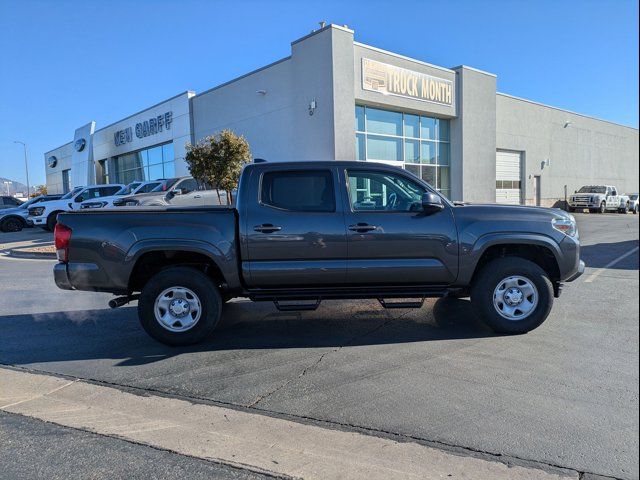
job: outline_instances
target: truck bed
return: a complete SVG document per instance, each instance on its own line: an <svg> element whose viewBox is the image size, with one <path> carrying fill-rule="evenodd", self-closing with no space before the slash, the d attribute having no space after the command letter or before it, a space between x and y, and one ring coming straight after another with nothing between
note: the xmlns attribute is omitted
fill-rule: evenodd
<svg viewBox="0 0 640 480"><path fill-rule="evenodd" d="M142 256L159 248L184 254L188 252L209 257L233 286L240 286L238 269L237 212L232 206L191 207L159 206L122 208L94 211L88 210L59 214L58 222L72 229L69 253L69 264L58 264L55 275L68 283L68 288L125 293L129 290L132 273Z"/></svg>

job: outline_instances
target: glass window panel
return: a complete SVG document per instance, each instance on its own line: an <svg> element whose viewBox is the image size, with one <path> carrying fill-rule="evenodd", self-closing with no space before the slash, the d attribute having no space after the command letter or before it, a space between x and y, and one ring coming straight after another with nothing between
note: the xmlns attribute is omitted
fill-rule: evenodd
<svg viewBox="0 0 640 480"><path fill-rule="evenodd" d="M155 164L162 163L162 147L155 147L147 150L148 158L149 165L153 165Z"/></svg>
<svg viewBox="0 0 640 480"><path fill-rule="evenodd" d="M452 192L448 189L442 189L438 191L447 198L450 199L451 193Z"/></svg>
<svg viewBox="0 0 640 480"><path fill-rule="evenodd" d="M438 120L438 139L441 141L449 141L450 139L450 121L448 120Z"/></svg>
<svg viewBox="0 0 640 480"><path fill-rule="evenodd" d="M435 188L436 184L436 167L432 166L423 166L422 169L422 173L421 178Z"/></svg>
<svg viewBox="0 0 640 480"><path fill-rule="evenodd" d="M287 210L303 212L333 212L335 208L335 194L333 188L333 177L330 171L309 171L268 172L263 175L261 194L261 200L263 204Z"/></svg>
<svg viewBox="0 0 640 480"><path fill-rule="evenodd" d="M138 153L138 154L140 158L141 162L144 167L148 166L148 159L147 150L143 150Z"/></svg>
<svg viewBox="0 0 640 480"><path fill-rule="evenodd" d="M167 162L175 160L174 159L174 151L173 144L169 143L162 146L162 152L163 162Z"/></svg>
<svg viewBox="0 0 640 480"><path fill-rule="evenodd" d="M504 188L502 187L503 183L502 185L502 180L496 180L496 189L500 189Z"/></svg>
<svg viewBox="0 0 640 480"><path fill-rule="evenodd" d="M438 143L438 154L437 163L440 165L450 165L450 144L446 143Z"/></svg>
<svg viewBox="0 0 640 480"><path fill-rule="evenodd" d="M522 188L521 187L521 182L519 181L513 181L513 188L518 189Z"/></svg>
<svg viewBox="0 0 640 480"><path fill-rule="evenodd" d="M408 163L420 163L419 148L419 140L405 140L404 147L405 145L405 152L404 161Z"/></svg>
<svg viewBox="0 0 640 480"><path fill-rule="evenodd" d="M400 138L384 137L372 135L367 135L367 158L377 160L387 160L402 161L402 139Z"/></svg>
<svg viewBox="0 0 640 480"><path fill-rule="evenodd" d="M402 136L402 113L383 110L370 108L366 108L366 112L367 132Z"/></svg>
<svg viewBox="0 0 640 480"><path fill-rule="evenodd" d="M438 172L437 175L438 184L437 187L440 190L450 190L450 171L449 167L437 167Z"/></svg>
<svg viewBox="0 0 640 480"><path fill-rule="evenodd" d="M418 115L404 114L404 136L409 137L419 138L420 134L420 119Z"/></svg>
<svg viewBox="0 0 640 480"><path fill-rule="evenodd" d="M436 123L437 123L435 118L427 117L421 117L421 138L423 139L436 140Z"/></svg>
<svg viewBox="0 0 640 480"><path fill-rule="evenodd" d="M160 162L160 164L150 165L148 169L149 175L149 179L152 180L163 178L163 166Z"/></svg>
<svg viewBox="0 0 640 480"><path fill-rule="evenodd" d="M424 141L421 144L421 163L426 164L432 164L432 165L436 163L436 142Z"/></svg>
<svg viewBox="0 0 640 480"><path fill-rule="evenodd" d="M406 170L416 176L416 177L421 178L420 175L420 167L419 165L415 165L407 164L405 167Z"/></svg>
<svg viewBox="0 0 640 480"><path fill-rule="evenodd" d="M356 131L365 131L365 108L361 106L356 106L355 109L355 127Z"/></svg>
<svg viewBox="0 0 640 480"><path fill-rule="evenodd" d="M409 212L421 209L421 198L425 189L418 184L402 176L390 173L357 171L348 171L349 195L353 211L386 211ZM364 191L356 186L363 183L366 187ZM360 182L360 178L364 179L364 182Z"/></svg>
<svg viewBox="0 0 640 480"><path fill-rule="evenodd" d="M356 134L356 159L359 160L366 160L365 139L365 135L363 134Z"/></svg>
<svg viewBox="0 0 640 480"><path fill-rule="evenodd" d="M164 163L163 176L163 178L171 178L175 176L175 165L174 161L169 161L171 162Z"/></svg>

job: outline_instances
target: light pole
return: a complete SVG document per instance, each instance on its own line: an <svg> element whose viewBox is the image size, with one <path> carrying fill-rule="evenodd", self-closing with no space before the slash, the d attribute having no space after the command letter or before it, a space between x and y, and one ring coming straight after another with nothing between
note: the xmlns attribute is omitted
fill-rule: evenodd
<svg viewBox="0 0 640 480"><path fill-rule="evenodd" d="M13 183L14 182L8 181L4 181L5 186L6 184L7 196L10 196L10 192L9 185Z"/></svg>
<svg viewBox="0 0 640 480"><path fill-rule="evenodd" d="M27 192L27 201L30 197L30 191L29 174L28 170L27 151L27 144L21 141L14 141L14 143L20 144L23 146L24 152L25 168L26 172Z"/></svg>

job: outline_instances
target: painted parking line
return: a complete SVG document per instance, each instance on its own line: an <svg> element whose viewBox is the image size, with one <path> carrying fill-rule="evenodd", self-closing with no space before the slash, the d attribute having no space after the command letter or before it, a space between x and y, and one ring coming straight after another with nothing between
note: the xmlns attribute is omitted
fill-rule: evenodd
<svg viewBox="0 0 640 480"><path fill-rule="evenodd" d="M610 268L619 262L630 256L640 250L640 247L636 247L628 252L618 257L603 267L597 270L588 277L586 278L584 283L591 283L601 274L606 270Z"/></svg>

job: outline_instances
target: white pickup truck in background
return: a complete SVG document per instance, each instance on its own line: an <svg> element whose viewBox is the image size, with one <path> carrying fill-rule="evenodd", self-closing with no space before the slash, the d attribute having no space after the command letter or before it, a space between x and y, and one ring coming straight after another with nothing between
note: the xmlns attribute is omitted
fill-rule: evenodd
<svg viewBox="0 0 640 480"><path fill-rule="evenodd" d="M569 211L573 212L577 210L589 209L590 212L603 213L607 211L617 211L620 213L628 213L630 208L630 199L627 195L619 194L615 186L600 185L582 186L569 199Z"/></svg>

